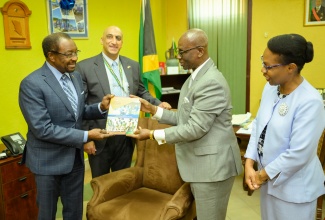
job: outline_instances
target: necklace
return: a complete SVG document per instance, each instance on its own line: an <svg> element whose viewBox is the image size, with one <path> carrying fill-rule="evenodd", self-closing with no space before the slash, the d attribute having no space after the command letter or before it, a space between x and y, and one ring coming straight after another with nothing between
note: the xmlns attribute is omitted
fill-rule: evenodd
<svg viewBox="0 0 325 220"><path fill-rule="evenodd" d="M284 102L280 104L278 109L278 113L282 116L285 116L288 112L289 108L287 104ZM277 89L277 94L280 99L283 99L291 93L287 94L281 94L280 90L280 86L278 86Z"/></svg>
<svg viewBox="0 0 325 220"><path fill-rule="evenodd" d="M289 95L291 93L287 94L282 94L280 91L280 86L278 86L277 89L277 94L280 99L282 99Z"/></svg>

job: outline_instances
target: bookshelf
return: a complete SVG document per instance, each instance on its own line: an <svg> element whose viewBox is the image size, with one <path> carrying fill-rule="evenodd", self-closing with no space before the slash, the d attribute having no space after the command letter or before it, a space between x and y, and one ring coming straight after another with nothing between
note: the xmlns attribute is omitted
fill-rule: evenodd
<svg viewBox="0 0 325 220"><path fill-rule="evenodd" d="M173 75L161 75L161 82L162 88L171 87L172 87L176 90L180 90L182 86L186 80L190 75L191 74L177 74ZM175 91L174 91L170 93L163 93L161 99L161 101L168 102L172 107L172 108L176 109L177 107L179 96L179 92Z"/></svg>

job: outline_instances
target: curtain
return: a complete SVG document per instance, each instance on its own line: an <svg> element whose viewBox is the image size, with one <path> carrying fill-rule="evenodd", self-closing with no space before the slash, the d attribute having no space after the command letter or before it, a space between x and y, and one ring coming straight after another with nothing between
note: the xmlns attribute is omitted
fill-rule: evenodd
<svg viewBox="0 0 325 220"><path fill-rule="evenodd" d="M209 41L208 49L210 56L227 80L230 87L232 96L233 114L241 114L245 113L246 106L246 63L247 41L247 27L248 5L248 0L188 0L188 10L189 28L199 28L203 30L207 33Z"/></svg>

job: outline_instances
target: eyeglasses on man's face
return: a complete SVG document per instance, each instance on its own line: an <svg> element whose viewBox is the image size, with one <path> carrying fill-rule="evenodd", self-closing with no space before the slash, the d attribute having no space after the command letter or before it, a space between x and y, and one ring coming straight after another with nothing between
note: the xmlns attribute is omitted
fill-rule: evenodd
<svg viewBox="0 0 325 220"><path fill-rule="evenodd" d="M69 58L78 57L78 53L82 52L80 50L76 50L78 51L67 53L61 53L56 51L52 51L50 52L54 53L65 56L65 57L71 59Z"/></svg>
<svg viewBox="0 0 325 220"><path fill-rule="evenodd" d="M183 50L177 49L177 55L180 57L182 57L184 53L186 53L194 49L201 48L203 48L203 46L195 46L197 47L193 47L186 50Z"/></svg>
<svg viewBox="0 0 325 220"><path fill-rule="evenodd" d="M289 64L276 64L268 66L264 63L263 58L263 56L261 56L262 65L262 69L263 67L266 71L266 72L271 69L276 67L288 65Z"/></svg>

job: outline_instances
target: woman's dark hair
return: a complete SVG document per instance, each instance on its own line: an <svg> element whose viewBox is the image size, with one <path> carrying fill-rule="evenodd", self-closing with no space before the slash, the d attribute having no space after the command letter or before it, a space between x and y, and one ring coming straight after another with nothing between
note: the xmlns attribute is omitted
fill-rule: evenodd
<svg viewBox="0 0 325 220"><path fill-rule="evenodd" d="M296 63L298 70L299 74L305 63L312 62L314 54L313 45L311 42L307 42L305 38L300 35L296 34L284 34L271 38L268 42L267 46L269 50L276 54L280 55L280 58L284 64Z"/></svg>
<svg viewBox="0 0 325 220"><path fill-rule="evenodd" d="M42 43L43 53L46 59L48 57L48 53L52 51L58 51L59 49L59 45L61 37L62 38L67 39L71 39L71 38L68 34L61 32L57 32L59 33L55 33L51 34L44 38Z"/></svg>

